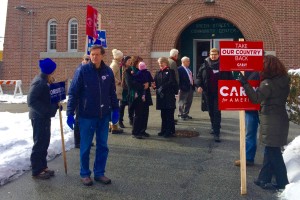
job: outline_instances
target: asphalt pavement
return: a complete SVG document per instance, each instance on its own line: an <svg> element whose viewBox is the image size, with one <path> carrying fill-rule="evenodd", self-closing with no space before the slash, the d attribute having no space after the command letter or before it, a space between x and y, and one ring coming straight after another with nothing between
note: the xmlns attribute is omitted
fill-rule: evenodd
<svg viewBox="0 0 300 200"><path fill-rule="evenodd" d="M104 185L97 183L90 187L85 186L81 183L79 173L79 149L73 149L67 152L68 173L65 175L62 155L56 158L48 163L49 168L54 169L57 175L49 180L33 180L30 171L5 185L0 187L0 200L7 200L72 200L92 200L97 199L120 200L139 200L143 199L164 200L215 200L228 200L243 199L264 200L277 199L278 194L274 191L264 190L254 185L253 181L257 176L261 167L263 155L263 146L259 145L254 167L247 167L247 195L241 195L240 182L240 168L233 165L234 161L239 159L239 114L235 111L222 111L221 143L215 143L210 133L210 123L208 113L200 111L200 97L194 97L193 103L190 114L194 119L183 121L179 120L175 130L184 131L195 131L199 133L199 137L192 137L162 138L157 135L161 125L160 112L155 110L155 106L151 106L147 132L151 135L148 139L137 140L131 137L131 128L126 116L124 124L128 127L124 129L125 133L121 135L109 135L109 155L105 175L112 179L112 185ZM27 112L27 104L6 104L0 103L0 112L6 111L15 112ZM299 133L299 126L291 123L290 128L289 141L293 140ZM95 146L91 151L90 168L93 169Z"/></svg>

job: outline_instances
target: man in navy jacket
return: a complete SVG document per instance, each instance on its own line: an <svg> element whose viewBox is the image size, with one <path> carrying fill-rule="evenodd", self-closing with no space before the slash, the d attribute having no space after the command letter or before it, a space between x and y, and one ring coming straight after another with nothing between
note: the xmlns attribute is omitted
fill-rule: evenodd
<svg viewBox="0 0 300 200"><path fill-rule="evenodd" d="M182 65L178 68L179 78L179 112L178 117L184 120L191 119L192 119L192 117L188 115L192 104L193 98L194 89L194 85L193 76L191 71L189 68L190 64L190 60L188 57L184 57L181 59Z"/></svg>
<svg viewBox="0 0 300 200"><path fill-rule="evenodd" d="M67 108L67 122L72 130L75 122L74 117L74 113L77 106L78 106L78 110L80 131L80 175L84 185L89 186L93 184L93 182L90 177L91 173L89 166L89 158L92 140L95 132L96 132L96 152L93 171L94 173L94 180L106 184L110 184L111 180L105 176L104 176L106 163L108 155L108 148L107 143L109 122L111 118L114 125L118 122L119 114L119 108L116 91L114 76L112 70L103 62L103 58L105 51L103 47L95 44L90 50L91 54L90 55L91 62L77 69L69 90L69 98Z"/></svg>

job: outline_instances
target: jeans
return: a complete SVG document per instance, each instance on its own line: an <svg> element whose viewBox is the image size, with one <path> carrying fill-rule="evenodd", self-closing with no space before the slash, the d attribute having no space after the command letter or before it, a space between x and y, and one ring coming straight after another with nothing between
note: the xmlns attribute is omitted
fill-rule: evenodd
<svg viewBox="0 0 300 200"><path fill-rule="evenodd" d="M287 172L286 167L284 162L280 147L272 147L266 146L265 148L263 164L262 168L260 171L259 175L258 180L266 183L270 183L272 179L272 176L275 175L276 181L277 184L279 188L284 188L289 182L288 183Z"/></svg>
<svg viewBox="0 0 300 200"><path fill-rule="evenodd" d="M104 176L106 164L107 159L109 150L107 145L108 135L109 120L111 115L109 114L101 118L85 118L79 117L80 135L80 175L82 178L86 177L90 177L91 173L89 166L91 144L96 131L96 149L93 173L94 171L94 177Z"/></svg>
<svg viewBox="0 0 300 200"><path fill-rule="evenodd" d="M34 144L32 150L31 157L30 157L32 168L32 175L35 176L39 174L45 169L47 168L47 158L46 160L47 154L47 150L49 146L51 133L50 132L51 123L51 119L40 119L36 118L38 119L31 119L31 121L33 129L33 138Z"/></svg>
<svg viewBox="0 0 300 200"><path fill-rule="evenodd" d="M246 135L246 160L252 162L254 162L255 157L256 153L257 145L257 132L259 121L258 111L246 111L245 114Z"/></svg>
<svg viewBox="0 0 300 200"><path fill-rule="evenodd" d="M76 108L75 113L76 114L75 117L74 133L74 141L75 147L78 146L80 146L80 136L79 121L78 112L78 108Z"/></svg>

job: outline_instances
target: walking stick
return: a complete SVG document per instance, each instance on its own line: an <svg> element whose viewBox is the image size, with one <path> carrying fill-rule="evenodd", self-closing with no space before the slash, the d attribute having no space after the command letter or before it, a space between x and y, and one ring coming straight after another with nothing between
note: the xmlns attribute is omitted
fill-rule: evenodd
<svg viewBox="0 0 300 200"><path fill-rule="evenodd" d="M67 174L67 165L66 156L65 147L64 136L63 132L62 119L61 108L60 110L61 105L59 101L58 105L59 107L59 111L60 125L61 135L62 147L62 151L64 162L65 174Z"/></svg>

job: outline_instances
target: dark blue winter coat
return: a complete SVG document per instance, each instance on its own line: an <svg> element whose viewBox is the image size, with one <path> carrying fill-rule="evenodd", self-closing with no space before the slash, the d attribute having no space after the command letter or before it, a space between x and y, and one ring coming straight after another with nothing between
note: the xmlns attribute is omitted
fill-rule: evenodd
<svg viewBox="0 0 300 200"><path fill-rule="evenodd" d="M47 77L49 76L47 74L41 73L34 78L30 86L30 89L27 98L27 102L29 109L29 118L32 119L48 119L55 116L56 113L58 108L58 104L51 104L50 90Z"/></svg>
<svg viewBox="0 0 300 200"><path fill-rule="evenodd" d="M74 75L68 94L69 96L67 108L67 115L74 115L75 110L78 105L78 111L79 117L88 118L103 117L111 113L111 111L115 109L119 109L118 100L117 101L115 82L113 72L110 67L109 67L102 61L99 69L96 69L93 63L89 63L77 69Z"/></svg>

